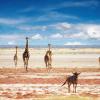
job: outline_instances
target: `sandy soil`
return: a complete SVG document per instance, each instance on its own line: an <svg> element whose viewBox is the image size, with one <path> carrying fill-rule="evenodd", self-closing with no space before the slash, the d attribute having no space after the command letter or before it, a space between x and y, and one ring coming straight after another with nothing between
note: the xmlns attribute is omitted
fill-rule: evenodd
<svg viewBox="0 0 100 100"><path fill-rule="evenodd" d="M88 97L93 99L85 99L88 100L99 100L100 98L100 69L96 68L80 68L76 69L72 68L55 68L51 69L48 73L47 69L43 68L39 68L29 69L27 73L25 70L26 69L20 68L13 69L11 68L6 68L2 69L1 67L0 72L0 100L14 100L18 99L23 100L41 100L46 98L51 98L51 96L68 96L72 96L74 95L80 97ZM71 93L68 93L67 84L65 86L61 87L61 86L65 80L67 76L72 75L72 72L76 71L81 72L79 79L77 89L77 93L73 93L72 90L73 89L71 86ZM78 100L76 99L75 99L73 100ZM83 99L81 100L86 100L84 99ZM51 99L50 100L54 100L52 99ZM50 99L46 99L48 100Z"/></svg>
<svg viewBox="0 0 100 100"><path fill-rule="evenodd" d="M18 66L15 68L13 60L13 57L15 53L15 49L13 48L3 48L1 49L0 50L0 100L17 100L15 99L22 100L70 100L67 98L73 98L73 94L75 97L75 99L69 99L72 100L100 100L100 66L98 60L99 55L100 57L100 49L94 48L95 49L91 48L67 49L60 49L54 48L52 49L53 55L53 64L52 62L53 67L50 71L45 68L44 60L44 56L47 49L42 48L38 49L31 48L29 49L30 53L29 67L28 72L26 72L23 66L22 54L24 51L24 49L18 48ZM71 75L73 74L71 73L76 71L81 72L80 76L79 77L77 89L77 93L68 93L67 83L65 86L61 87L67 76ZM73 89L71 86L71 90ZM85 97L87 98L82 98Z"/></svg>
<svg viewBox="0 0 100 100"><path fill-rule="evenodd" d="M80 67L100 67L98 60L98 58L100 55L100 49L98 48L86 48L82 49L84 48L75 49L63 48L59 49L55 48L52 48L53 55L52 58L53 60L52 65L57 68L63 67L67 68L71 67L69 68ZM46 52L47 48L31 48L29 49L30 55L29 66L30 68L34 68L35 66L35 68L40 67L45 68L44 60L44 56ZM14 67L13 57L15 53L15 48L4 48L0 49L0 67L4 68L11 67L11 68ZM24 49L18 48L18 67L22 67L23 65L22 55L24 51Z"/></svg>

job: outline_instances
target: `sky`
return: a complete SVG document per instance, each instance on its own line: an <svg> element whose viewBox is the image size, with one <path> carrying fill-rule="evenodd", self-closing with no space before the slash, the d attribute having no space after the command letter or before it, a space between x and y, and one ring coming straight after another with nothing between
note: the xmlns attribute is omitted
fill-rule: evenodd
<svg viewBox="0 0 100 100"><path fill-rule="evenodd" d="M32 45L46 45L49 43L53 45L100 45L100 0L0 0L0 45L25 45L25 37L29 37L29 44Z"/></svg>

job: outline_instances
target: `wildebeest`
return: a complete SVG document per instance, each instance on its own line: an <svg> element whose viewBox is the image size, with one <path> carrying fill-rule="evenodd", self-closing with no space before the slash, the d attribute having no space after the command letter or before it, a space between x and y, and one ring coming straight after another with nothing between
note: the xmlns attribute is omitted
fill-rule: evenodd
<svg viewBox="0 0 100 100"><path fill-rule="evenodd" d="M73 74L73 75L66 78L66 81L64 82L62 86L66 84L67 81L68 87L68 92L70 92L70 87L72 83L73 85L73 92L77 93L76 92L76 90L78 79L78 75L81 74L76 72L74 73Z"/></svg>

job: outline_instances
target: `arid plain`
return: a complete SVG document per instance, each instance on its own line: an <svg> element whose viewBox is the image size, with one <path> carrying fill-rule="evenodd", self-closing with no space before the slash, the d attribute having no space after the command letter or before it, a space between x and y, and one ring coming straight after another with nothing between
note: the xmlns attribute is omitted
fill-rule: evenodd
<svg viewBox="0 0 100 100"><path fill-rule="evenodd" d="M79 48L75 49L69 48L52 48L53 55L52 56L52 68L49 72L46 68L44 62L44 56L47 49L48 48L30 48L29 50L30 54L29 67L28 72L26 72L23 65L22 54L24 50L25 49L19 48L18 49L18 66L16 67L14 66L13 57L15 53L15 48L1 48L0 51L0 100L17 100L15 99L24 100L67 100L65 99L72 100L99 100L100 98L100 69L98 57L100 56L100 49L98 48ZM61 87L66 78L66 76L72 75L72 72L76 72L74 71L81 72L78 83L77 89L77 93L72 93L74 92L68 93L67 83L65 86Z"/></svg>

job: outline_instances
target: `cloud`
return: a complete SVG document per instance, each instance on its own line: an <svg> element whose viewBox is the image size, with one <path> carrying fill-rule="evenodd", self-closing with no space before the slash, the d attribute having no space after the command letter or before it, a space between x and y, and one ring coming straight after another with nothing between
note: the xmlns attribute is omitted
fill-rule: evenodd
<svg viewBox="0 0 100 100"><path fill-rule="evenodd" d="M48 26L52 28L52 29L56 29L57 33L58 31L60 35L61 33L59 32L63 32L63 38L67 38L78 39L100 39L100 25L98 24L84 24L80 23L78 24L64 23L57 23L59 24L55 24Z"/></svg>
<svg viewBox="0 0 100 100"><path fill-rule="evenodd" d="M53 39L62 39L60 38L67 39L75 39L73 40L78 39L82 39L82 40L86 39L84 40L89 39L100 39L100 25L98 24L83 24L81 23L77 24L65 23L56 23L58 24L53 24L46 26L46 30L48 27L48 29L52 29L56 31L56 33L52 33L52 35L46 36L47 35L43 36L46 37L48 39L52 38ZM40 38L40 34L36 35L37 38L39 36Z"/></svg>
<svg viewBox="0 0 100 100"><path fill-rule="evenodd" d="M60 5L63 7L84 7L97 6L99 2L95 0L87 1L89 0L85 1L81 1L71 2L65 2Z"/></svg>
<svg viewBox="0 0 100 100"><path fill-rule="evenodd" d="M71 24L67 23L58 23L50 26L53 27L59 30L66 30L71 28Z"/></svg>
<svg viewBox="0 0 100 100"><path fill-rule="evenodd" d="M58 24L53 24L46 26L37 26L31 29L36 29L40 30L38 29L44 30L48 29L46 28L56 30L56 33L52 34L53 35L47 36L45 34L44 38L45 37L48 39L52 38L55 39L62 39L60 38L67 39L75 39L73 40L78 39L82 39L82 40L86 39L84 40L89 39L100 39L100 25L98 24L84 24L80 23L78 24L64 23L56 23ZM37 35L32 37L34 38L37 38L42 39L43 38L40 34L36 34Z"/></svg>
<svg viewBox="0 0 100 100"><path fill-rule="evenodd" d="M98 24L78 24L75 28L80 31L83 32L83 36L84 34L83 38L86 37L86 38L95 39L100 39L100 25Z"/></svg>
<svg viewBox="0 0 100 100"><path fill-rule="evenodd" d="M26 31L38 30L45 31L47 28L47 26L36 26L26 25L28 26L24 25L19 25L21 26L17 26L18 29Z"/></svg>
<svg viewBox="0 0 100 100"><path fill-rule="evenodd" d="M25 39L26 35L27 36L31 37L31 39L36 40L41 40L41 41L45 39L46 41L51 39L55 41L58 39L59 40L64 40L60 42L64 42L66 40L71 40L75 41L79 40L79 41L83 40L81 41L91 42L91 40L100 41L100 25L98 24L94 24L80 23L76 24L76 23L74 24L66 22L62 23L52 24L51 25L43 26L27 26L23 25L23 27L18 26L22 29L20 30L30 31L28 30L37 30L35 31L39 30L43 31L46 30L46 32L44 32L48 34L44 34L42 36L42 34L37 32L37 34L32 34L33 31L30 33L29 31L29 34L23 33L24 34L20 33L22 34L18 33L19 34L15 33L8 33L7 35L7 33L3 35L4 34L0 34L0 40L4 40L2 41L6 40L10 42L9 43L9 44L13 44L9 41L14 41ZM68 42L63 45L72 45L72 44L76 45L83 44L80 42ZM53 31L49 31L49 29L51 30ZM52 33L49 33L50 32ZM49 34L51 35L48 35ZM93 41L92 42L93 44Z"/></svg>
<svg viewBox="0 0 100 100"><path fill-rule="evenodd" d="M0 40L13 40L11 41L15 40L18 40L26 38L25 37L25 36L20 34L19 36L16 32L16 34L4 34L6 35L1 34L0 36Z"/></svg>
<svg viewBox="0 0 100 100"><path fill-rule="evenodd" d="M29 5L29 6L20 10L19 12L24 13L24 12L27 13L25 12L35 11L39 11L45 13L43 12L48 12L53 11L57 9L63 8L68 7L66 8L71 7L95 7L99 5L99 1L97 0L90 0L76 1L70 1L64 0L62 1L60 0L60 2L54 3L51 2L53 1L48 1L48 5L47 3L44 7L44 3L43 6L41 2L41 9L39 5L38 7L37 3L36 5L32 4L34 5Z"/></svg>
<svg viewBox="0 0 100 100"><path fill-rule="evenodd" d="M91 38L96 39L100 39L100 25L92 25L87 28L88 37Z"/></svg>
<svg viewBox="0 0 100 100"><path fill-rule="evenodd" d="M66 1L62 1L55 4L55 3L51 5L48 6L48 5L44 7L41 9L39 10L47 12L54 11L64 8L69 8L74 7L72 8L81 7L86 8L87 7L91 8L99 6L100 2L97 0L90 0L76 1L70 1L64 0Z"/></svg>
<svg viewBox="0 0 100 100"><path fill-rule="evenodd" d="M17 28L21 30L28 31L32 30L34 28L31 26L27 26L23 25L25 26L19 25L21 26L17 26Z"/></svg>
<svg viewBox="0 0 100 100"><path fill-rule="evenodd" d="M40 40L44 38L39 34L36 34L32 36L32 39L36 40Z"/></svg>
<svg viewBox="0 0 100 100"><path fill-rule="evenodd" d="M92 33L88 33L88 36L93 39L100 39L100 33L90 32Z"/></svg>
<svg viewBox="0 0 100 100"><path fill-rule="evenodd" d="M50 36L50 37L55 39L59 39L63 38L63 35L59 33L57 33Z"/></svg>
<svg viewBox="0 0 100 100"><path fill-rule="evenodd" d="M0 24L5 24L10 25L23 23L27 21L27 19L22 18L24 19L16 19L4 18L0 18Z"/></svg>
<svg viewBox="0 0 100 100"><path fill-rule="evenodd" d="M63 45L84 45L80 42L68 42Z"/></svg>
<svg viewBox="0 0 100 100"><path fill-rule="evenodd" d="M10 41L9 40L8 45L16 45L16 42L14 41Z"/></svg>
<svg viewBox="0 0 100 100"><path fill-rule="evenodd" d="M30 6L28 7L23 9L18 12L23 13L29 12L34 10L35 9L31 6L30 8Z"/></svg>
<svg viewBox="0 0 100 100"><path fill-rule="evenodd" d="M77 39L88 39L88 37L86 33L80 31L79 33L74 33L68 34L64 34L64 38L68 38Z"/></svg>
<svg viewBox="0 0 100 100"><path fill-rule="evenodd" d="M43 15L40 16L34 19L37 21L51 21L52 18L52 22L54 19L54 21L58 21L66 19L71 19L78 20L80 18L77 16L71 15L60 13L56 11L49 11L48 13L48 11Z"/></svg>

